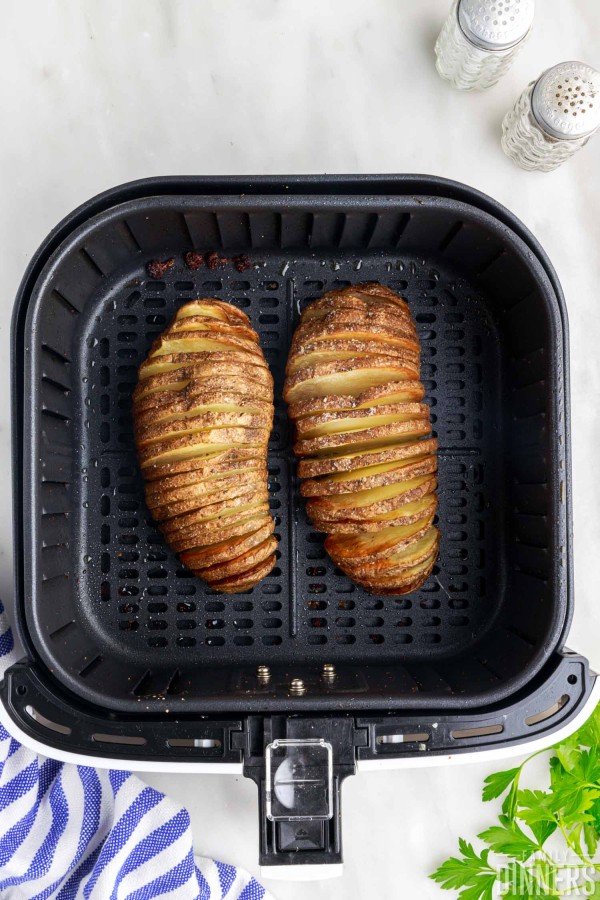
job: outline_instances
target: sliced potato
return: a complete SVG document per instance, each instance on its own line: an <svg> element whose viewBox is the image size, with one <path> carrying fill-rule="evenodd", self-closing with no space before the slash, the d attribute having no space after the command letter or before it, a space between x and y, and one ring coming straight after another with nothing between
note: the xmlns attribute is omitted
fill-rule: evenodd
<svg viewBox="0 0 600 900"><path fill-rule="evenodd" d="M317 341L303 345L302 349L296 351L289 356L286 371L287 375L292 376L304 369L308 369L334 362L353 360L355 362L362 359L368 361L375 357L385 357L413 367L417 375L419 370L419 352L409 347L395 347L382 342L371 340L345 340Z"/></svg>
<svg viewBox="0 0 600 900"><path fill-rule="evenodd" d="M404 329L374 322L326 322L322 325L320 320L318 323L301 326L295 334L291 349L291 353L303 352L303 348L314 345L325 345L333 341L365 342L376 345L376 350L391 348L410 350L419 355L420 348L416 333L412 333L408 328Z"/></svg>
<svg viewBox="0 0 600 900"><path fill-rule="evenodd" d="M430 512L406 525L384 527L374 532L366 532L354 535L348 535L330 534L325 541L325 547L336 565L345 567L375 562L399 552L427 534L433 521L433 516Z"/></svg>
<svg viewBox="0 0 600 900"><path fill-rule="evenodd" d="M304 481L301 485L301 495L308 498L343 494L391 484L408 480L419 476L433 473L437 471L437 458L433 455L418 457L358 469L350 473L337 473L317 479L311 479Z"/></svg>
<svg viewBox="0 0 600 900"><path fill-rule="evenodd" d="M383 404L377 407L369 407L346 411L325 412L318 415L303 418L296 423L296 431L298 439L317 437L322 435L335 434L372 428L381 425L386 425L396 421L406 421L429 417L429 408L427 404L411 403Z"/></svg>
<svg viewBox="0 0 600 900"><path fill-rule="evenodd" d="M163 503L155 503L151 508L151 512L154 519L159 522L211 505L215 507L219 503L225 504L238 496L260 490L266 482L266 472L257 469L252 479L241 480L240 478L226 479L226 484L220 481L213 483L218 486L210 492L201 491L193 493L190 487L188 495L175 500L167 496L162 498Z"/></svg>
<svg viewBox="0 0 600 900"><path fill-rule="evenodd" d="M185 378L198 377L202 374L208 375L219 374L227 370L217 368L225 365L229 374L244 374L244 367L252 367L252 377L257 378L263 377L268 380L270 374L263 358L258 355L233 347L212 352L207 350L200 352L178 352L155 358L147 357L140 366L138 372L139 381L134 394L134 398L141 395L149 390L149 386L142 383L150 378L170 373L170 378L178 379L176 373Z"/></svg>
<svg viewBox="0 0 600 900"><path fill-rule="evenodd" d="M201 460L191 460L199 465L195 468L170 475L162 474L160 478L147 481L145 489L148 504L165 492L169 492L173 494L187 486L204 484L208 487L216 482L229 478L242 477L256 471L265 469L265 462L264 458L257 456L247 459L233 459L228 462L218 462L218 457L212 458L202 467L200 465ZM147 477L153 474L150 469Z"/></svg>
<svg viewBox="0 0 600 900"><path fill-rule="evenodd" d="M231 557L228 561L202 569L199 573L209 584L247 572L273 555L277 547L277 538L270 537L240 555Z"/></svg>
<svg viewBox="0 0 600 900"><path fill-rule="evenodd" d="M239 536L226 539L206 546L185 551L180 554L181 560L188 569L198 571L221 564L234 559L242 555L266 541L274 531L275 524L272 518L268 517L261 520L250 520L247 524L248 531Z"/></svg>
<svg viewBox="0 0 600 900"><path fill-rule="evenodd" d="M246 427L243 423L245 416L259 416L267 422L272 422L274 411L273 405L253 398L249 395L233 395L224 393L222 398L214 397L208 397L201 395L180 401L175 401L170 404L162 404L142 410L136 410L135 428L138 433L151 426L156 426L162 423L187 420L209 414L225 414L241 417L234 424Z"/></svg>
<svg viewBox="0 0 600 900"><path fill-rule="evenodd" d="M328 412L335 412L391 404L421 401L425 393L422 383L418 381L407 381L403 382L393 382L375 386L356 396L348 395L332 395L325 397L318 397L290 404L288 408L288 414L292 420L297 421L307 416L318 415Z"/></svg>
<svg viewBox="0 0 600 900"><path fill-rule="evenodd" d="M198 315L211 316L217 318L224 318L228 320L238 321L249 326L250 321L246 313L229 303L210 298L201 298L194 301L189 301L179 308L176 314L176 319L181 319Z"/></svg>
<svg viewBox="0 0 600 900"><path fill-rule="evenodd" d="M269 437L269 429L231 428L213 428L180 437L172 437L159 443L153 444L139 449L140 462L143 469L154 464L178 461L192 457L200 457L218 452L230 450L236 447L251 447L260 448L265 453Z"/></svg>
<svg viewBox="0 0 600 900"><path fill-rule="evenodd" d="M298 464L298 475L302 478L315 478L321 475L338 472L352 472L362 468L424 455L437 452L437 438L423 438L381 448L346 451L342 450L332 452L326 456L312 459L301 459Z"/></svg>
<svg viewBox="0 0 600 900"><path fill-rule="evenodd" d="M275 566L276 559L275 555L271 555L268 559L245 572L212 583L211 587L224 593L239 593L247 591L256 585L256 583L268 575Z"/></svg>
<svg viewBox="0 0 600 900"><path fill-rule="evenodd" d="M420 538L407 542L406 546L385 557L367 562L346 561L343 566L347 574L354 578L366 579L404 575L410 569L428 560L437 548L439 541L439 532L435 526L431 525Z"/></svg>
<svg viewBox="0 0 600 900"><path fill-rule="evenodd" d="M437 499L434 493L423 496L417 500L411 501L395 510L358 521L354 520L339 520L328 518L322 518L314 512L311 516L312 524L319 530L334 534L346 534L357 535L363 533L378 532L387 527L411 524L427 515L434 515L437 508Z"/></svg>
<svg viewBox="0 0 600 900"><path fill-rule="evenodd" d="M432 571L437 557L438 547L436 546L434 551L425 561L406 570L401 574L394 575L387 577L383 576L370 579L361 577L356 579L368 592L385 596L397 596L415 591L426 582Z"/></svg>
<svg viewBox="0 0 600 900"><path fill-rule="evenodd" d="M339 520L358 522L392 512L412 501L417 500L436 489L437 479L429 475L425 475L393 484L350 493L312 499L307 504L307 511L310 517L314 515L322 521L326 519L333 522Z"/></svg>
<svg viewBox="0 0 600 900"><path fill-rule="evenodd" d="M177 404L189 404L195 401L208 405L212 400L218 405L222 405L224 397L229 398L244 399L244 404L250 399L273 406L273 391L270 385L242 377L223 375L219 377L189 380L183 379L165 387L161 390L151 392L134 400L134 409L137 420L151 410L158 410L172 406L174 410L178 409Z"/></svg>
<svg viewBox="0 0 600 900"><path fill-rule="evenodd" d="M173 437L192 436L209 430L216 431L223 429L241 428L246 429L270 429L272 422L272 415L268 412L261 414L249 412L245 413L239 410L230 411L205 412L196 416L178 416L160 421L154 424L144 425L136 429L136 439L138 448L142 449L154 444L165 441Z"/></svg>
<svg viewBox="0 0 600 900"><path fill-rule="evenodd" d="M297 456L321 456L332 450L342 450L346 448L355 450L370 449L385 446L393 442L401 443L402 441L413 442L416 438L430 433L431 427L429 419L403 419L399 416L396 421L384 425L338 434L329 434L297 441L293 448Z"/></svg>
<svg viewBox="0 0 600 900"><path fill-rule="evenodd" d="M240 536L248 534L264 524L270 519L268 503L264 502L256 505L238 516L212 520L202 525L195 525L183 530L169 542L173 550L178 553L185 551L193 551Z"/></svg>
<svg viewBox="0 0 600 900"><path fill-rule="evenodd" d="M168 520L164 521L161 527L166 537L177 534L192 526L201 525L217 519L221 519L240 514L254 508L258 504L268 501L268 491L265 485L261 490L251 489L232 499L222 502L222 501L197 508Z"/></svg>
<svg viewBox="0 0 600 900"><path fill-rule="evenodd" d="M250 355L262 358L262 352L255 342L247 338L231 334L221 334L214 332L196 331L183 332L179 335L171 335L159 336L154 343L149 354L149 359L177 354L194 354L200 352L208 352L217 351L224 352L237 349L244 350Z"/></svg>
<svg viewBox="0 0 600 900"><path fill-rule="evenodd" d="M201 316L192 316L174 320L162 334L171 337L187 337L187 332L208 332L212 335L231 335L240 337L248 340L258 345L258 336L252 327L244 324L233 324L229 322L221 322Z"/></svg>
<svg viewBox="0 0 600 900"><path fill-rule="evenodd" d="M293 375L286 378L283 396L287 403L291 403L306 399L331 395L357 395L376 385L388 384L392 382L413 381L419 377L419 366L412 363L386 356L378 356L334 361L311 367L303 368Z"/></svg>
<svg viewBox="0 0 600 900"><path fill-rule="evenodd" d="M327 325L334 324L385 325L412 336L416 335L416 327L409 312L394 305L371 300L367 301L354 299L350 302L332 302L315 310L311 305L302 316L294 337L305 329Z"/></svg>
<svg viewBox="0 0 600 900"><path fill-rule="evenodd" d="M218 475L221 467L230 465L234 468L241 468L246 462L254 469L264 464L264 456L262 447L251 446L243 447L238 445L219 451L213 451L200 457L189 457L176 460L174 459L166 463L150 462L144 469L144 477L146 481L154 483L171 476L178 476L193 473L208 476L213 471Z"/></svg>

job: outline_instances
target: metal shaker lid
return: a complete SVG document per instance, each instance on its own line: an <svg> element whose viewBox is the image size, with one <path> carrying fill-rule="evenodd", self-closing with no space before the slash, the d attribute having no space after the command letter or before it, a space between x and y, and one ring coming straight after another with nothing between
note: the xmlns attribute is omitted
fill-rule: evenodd
<svg viewBox="0 0 600 900"><path fill-rule="evenodd" d="M533 113L542 129L556 139L578 139L593 133L600 125L600 73L589 66L575 61L568 61L557 65L545 71L534 85L531 103Z"/></svg>
<svg viewBox="0 0 600 900"><path fill-rule="evenodd" d="M482 49L496 51L508 49L520 42L527 34L532 24L534 15L534 0L458 0L458 22L465 36L476 46Z"/></svg>

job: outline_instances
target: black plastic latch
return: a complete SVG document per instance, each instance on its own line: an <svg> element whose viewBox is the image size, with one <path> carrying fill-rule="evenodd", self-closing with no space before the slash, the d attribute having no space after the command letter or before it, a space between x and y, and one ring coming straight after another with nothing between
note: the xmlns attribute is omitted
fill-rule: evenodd
<svg viewBox="0 0 600 900"><path fill-rule="evenodd" d="M341 785L343 780L355 772L355 747L363 743L363 736L355 727L353 718L298 718L275 716L269 718L249 717L244 758L244 774L256 782L259 788L260 865L287 865L342 863L341 829Z"/></svg>

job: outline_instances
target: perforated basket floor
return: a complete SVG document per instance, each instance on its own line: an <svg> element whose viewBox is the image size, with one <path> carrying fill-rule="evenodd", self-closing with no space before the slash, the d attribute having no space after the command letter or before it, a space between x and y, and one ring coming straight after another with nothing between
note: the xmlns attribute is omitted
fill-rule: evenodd
<svg viewBox="0 0 600 900"><path fill-rule="evenodd" d="M162 198L128 209L120 208L72 236L40 280L27 322L33 342L26 360L26 398L31 397L31 458L24 482L32 485L31 566L25 571L32 598L26 609L32 640L57 677L93 701L123 709L164 704L165 697L187 701L187 709L226 708L236 704L285 705L290 675L302 674L316 703L379 704L382 696L428 705L473 702L478 695L502 691L540 666L554 646L565 616L564 575L547 514L551 508L562 522L555 467L562 452L550 422L558 422L561 371L549 339L561 341L560 322L541 272L517 252L519 240L481 213L411 198L377 209L348 200L345 208L311 210L310 203L283 212L269 207L215 208L214 198ZM442 538L439 562L421 590L399 599L371 597L338 570L324 552L322 535L312 530L297 490L289 427L281 393L287 350L301 308L332 287L375 279L399 291L410 302L422 345L422 375L439 444L439 524ZM182 567L154 525L145 506L132 438L131 397L141 360L179 305L201 295L233 302L250 316L275 378L276 413L269 458L271 502L279 544L277 568L250 593L219 596ZM212 271L186 269L182 255L191 248L248 254L252 266L240 275L232 263ZM156 256L177 260L161 282L147 277L144 263ZM336 663L340 676L334 686L323 687L318 676L324 662ZM255 669L270 664L275 676L268 688L256 684Z"/></svg>

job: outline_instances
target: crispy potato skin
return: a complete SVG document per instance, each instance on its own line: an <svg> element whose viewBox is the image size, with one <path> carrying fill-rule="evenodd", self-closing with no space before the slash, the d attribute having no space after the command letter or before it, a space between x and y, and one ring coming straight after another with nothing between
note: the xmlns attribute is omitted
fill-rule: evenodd
<svg viewBox="0 0 600 900"><path fill-rule="evenodd" d="M277 542L269 509L267 481L267 446L273 420L273 379L247 314L228 304L207 298L187 303L179 309L173 321L155 341L139 370L139 380L133 395L134 434L145 485L147 505L173 550L180 554L181 561L216 590L230 594L248 590L269 574L275 563Z"/></svg>
<svg viewBox="0 0 600 900"><path fill-rule="evenodd" d="M420 377L420 344L408 304L392 290L376 283L353 285L328 293L305 309L293 338L287 363L284 396L296 433L294 451L299 458L298 471L307 512L314 526L328 535L324 546L338 567L369 592L386 596L398 596L418 589L433 571L439 548L439 532L433 521L437 507L437 440L431 436L429 409L423 401L425 393Z"/></svg>

